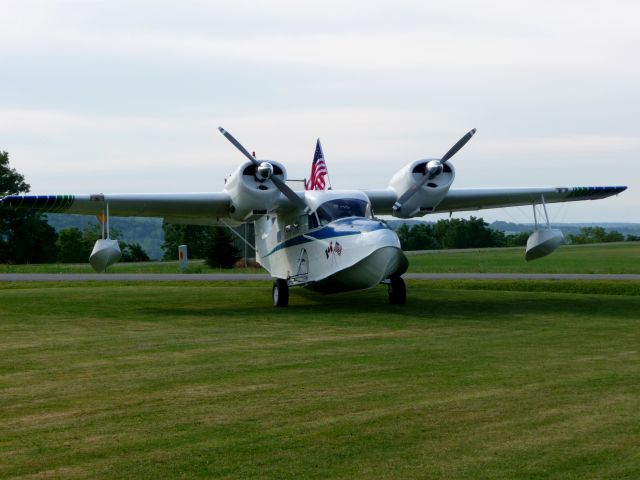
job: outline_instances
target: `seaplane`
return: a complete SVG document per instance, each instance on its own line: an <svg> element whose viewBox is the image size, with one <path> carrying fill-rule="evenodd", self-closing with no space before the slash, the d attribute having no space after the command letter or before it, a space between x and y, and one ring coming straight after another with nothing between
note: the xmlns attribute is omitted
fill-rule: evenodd
<svg viewBox="0 0 640 480"><path fill-rule="evenodd" d="M524 258L531 260L550 254L563 243L562 232L549 228L546 204L551 203L601 199L624 192L626 186L609 186L520 188L451 188L455 178L455 169L450 160L476 133L476 128L469 131L440 158L419 159L409 163L395 173L386 188L363 190L316 190L294 191L287 183L287 170L283 164L274 160L259 160L228 132L220 126L219 131L246 159L226 180L222 191L211 193L162 193L55 195L12 195L0 199L1 206L45 212L93 215L106 219L103 238L97 241L89 260L94 269L101 272L121 258L117 241L109 239L109 216L161 217L169 223L233 227L247 223L254 223L256 261L273 276L272 301L275 307L287 307L290 287L302 287L326 293L340 293L387 285L390 304L406 303L406 288L402 276L408 268L408 260L402 250L398 236L380 216L407 219L437 213L532 205L535 212L543 207L547 226L536 218L536 229L528 240Z"/></svg>

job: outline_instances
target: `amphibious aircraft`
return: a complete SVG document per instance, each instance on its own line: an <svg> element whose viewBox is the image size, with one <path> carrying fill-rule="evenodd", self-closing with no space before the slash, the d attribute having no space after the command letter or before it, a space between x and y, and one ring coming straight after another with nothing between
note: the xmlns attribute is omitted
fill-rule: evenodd
<svg viewBox="0 0 640 480"><path fill-rule="evenodd" d="M103 239L97 241L90 258L93 267L100 272L121 258L117 241L109 239L109 216L163 217L169 223L232 226L254 222L256 259L273 277L272 299L275 306L288 306L289 287L300 286L327 293L347 292L387 284L390 303L403 304L406 300L406 289L401 275L408 269L408 261L400 247L398 236L378 215L388 215L404 219L440 212L452 212L525 205L542 206L546 215L546 203L601 199L624 192L625 186L453 189L455 170L450 160L477 132L473 128L440 158L416 160L404 166L393 175L387 188L366 190L322 190L294 191L287 183L287 172L284 164L271 160L258 160L228 132L220 126L219 131L247 158L227 179L222 191L215 193L40 195L7 196L0 203L9 207L35 209L41 212L57 212L98 215L104 219ZM550 254L564 241L561 232L549 229L547 216L547 227L537 228L527 242L526 255L527 260Z"/></svg>

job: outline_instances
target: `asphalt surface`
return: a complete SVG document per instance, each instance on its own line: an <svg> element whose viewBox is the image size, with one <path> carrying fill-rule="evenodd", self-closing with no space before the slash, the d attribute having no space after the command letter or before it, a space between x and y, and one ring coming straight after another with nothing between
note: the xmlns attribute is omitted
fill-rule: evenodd
<svg viewBox="0 0 640 480"><path fill-rule="evenodd" d="M272 278L267 274L127 274L36 274L0 274L0 282L42 282L63 281L67 282L80 281L114 281L119 282L156 281L268 281ZM416 273L403 275L404 279L436 280L467 279L480 280L640 280L640 274L531 274L517 273L513 274L501 273L489 273L485 274L469 273L441 274L425 274Z"/></svg>

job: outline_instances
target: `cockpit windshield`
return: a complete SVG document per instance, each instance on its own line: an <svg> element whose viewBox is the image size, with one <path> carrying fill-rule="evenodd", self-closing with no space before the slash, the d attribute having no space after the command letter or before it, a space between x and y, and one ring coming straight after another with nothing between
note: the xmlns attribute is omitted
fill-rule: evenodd
<svg viewBox="0 0 640 480"><path fill-rule="evenodd" d="M324 203L317 208L316 212L321 225L323 225L340 218L351 217L366 217L370 216L368 202L358 199L335 199Z"/></svg>

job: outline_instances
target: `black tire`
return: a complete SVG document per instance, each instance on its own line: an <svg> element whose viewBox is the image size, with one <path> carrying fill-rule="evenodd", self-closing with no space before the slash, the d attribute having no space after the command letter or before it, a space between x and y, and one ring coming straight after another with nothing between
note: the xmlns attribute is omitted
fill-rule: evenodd
<svg viewBox="0 0 640 480"><path fill-rule="evenodd" d="M289 298L289 288L286 280L282 279L276 279L273 285L272 294L273 306L278 307L287 307Z"/></svg>
<svg viewBox="0 0 640 480"><path fill-rule="evenodd" d="M390 282L388 286L388 290L389 300L391 304L406 304L406 287L404 281L401 277L391 277Z"/></svg>

